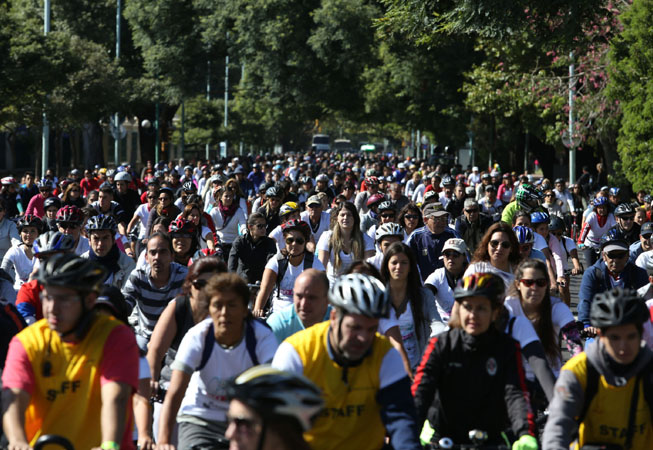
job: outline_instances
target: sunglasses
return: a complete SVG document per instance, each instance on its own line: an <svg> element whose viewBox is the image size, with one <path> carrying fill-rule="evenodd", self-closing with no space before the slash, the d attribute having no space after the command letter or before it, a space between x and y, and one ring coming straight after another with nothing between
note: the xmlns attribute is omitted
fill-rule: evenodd
<svg viewBox="0 0 653 450"><path fill-rule="evenodd" d="M147 199L153 200L158 198L154 195L150 195L152 196L147 196Z"/></svg>
<svg viewBox="0 0 653 450"><path fill-rule="evenodd" d="M413 214L407 214L403 217L406 219L413 220L419 219L419 215Z"/></svg>
<svg viewBox="0 0 653 450"><path fill-rule="evenodd" d="M208 281L204 279L197 279L191 282L192 285L195 289L200 290L204 288L207 285Z"/></svg>
<svg viewBox="0 0 653 450"><path fill-rule="evenodd" d="M605 254L611 259L622 259L630 255L628 251L612 251Z"/></svg>
<svg viewBox="0 0 653 450"><path fill-rule="evenodd" d="M384 213L386 214L381 214L381 217L384 218L394 218L395 214L393 213Z"/></svg>
<svg viewBox="0 0 653 450"><path fill-rule="evenodd" d="M243 432L250 433L258 423L257 421L251 418L238 417L234 417L227 414L227 421L229 425L234 424L238 431Z"/></svg>
<svg viewBox="0 0 653 450"><path fill-rule="evenodd" d="M552 197L555 195L551 194L544 194L544 197Z"/></svg>
<svg viewBox="0 0 653 450"><path fill-rule="evenodd" d="M63 229L72 229L76 228L80 226L80 224L75 222L57 222L57 225L61 227Z"/></svg>
<svg viewBox="0 0 653 450"><path fill-rule="evenodd" d="M78 189L71 189L71 192L80 192L80 190Z"/></svg>
<svg viewBox="0 0 653 450"><path fill-rule="evenodd" d="M480 211L477 209L466 209L465 212L467 212L469 214L476 213Z"/></svg>
<svg viewBox="0 0 653 450"><path fill-rule="evenodd" d="M461 256L461 254L455 251L445 251L444 253L443 251L443 257L451 259Z"/></svg>
<svg viewBox="0 0 653 450"><path fill-rule="evenodd" d="M252 224L250 225L258 229L262 229L266 228L266 224L264 223L260 223L256 224Z"/></svg>
<svg viewBox="0 0 653 450"><path fill-rule="evenodd" d="M634 216L622 216L621 219L625 221L632 221L634 220Z"/></svg>
<svg viewBox="0 0 653 450"><path fill-rule="evenodd" d="M539 287L545 287L547 284L547 280L544 278L540 278L538 279L522 279L521 278L520 283L524 284L527 287L531 287L535 284Z"/></svg>
<svg viewBox="0 0 653 450"><path fill-rule="evenodd" d="M163 197L159 197L158 200L161 201L169 201L170 199L170 197L165 196Z"/></svg>
<svg viewBox="0 0 653 450"><path fill-rule="evenodd" d="M532 250L533 246L533 244L522 244L524 245L520 245L520 250L523 251L523 252Z"/></svg>
<svg viewBox="0 0 653 450"><path fill-rule="evenodd" d="M500 246L499 245L504 249L508 249L512 246L511 245L509 241L501 241L491 240L489 243L492 248L496 248Z"/></svg>
<svg viewBox="0 0 653 450"><path fill-rule="evenodd" d="M289 237L285 239L285 240L287 244L292 244L297 243L295 244L301 245L305 243L305 240L302 238L297 238Z"/></svg>

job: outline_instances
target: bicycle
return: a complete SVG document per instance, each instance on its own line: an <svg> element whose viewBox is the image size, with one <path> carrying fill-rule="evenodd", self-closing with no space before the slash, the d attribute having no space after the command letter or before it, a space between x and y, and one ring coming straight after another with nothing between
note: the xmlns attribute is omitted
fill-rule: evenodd
<svg viewBox="0 0 653 450"><path fill-rule="evenodd" d="M34 450L41 450L47 445L57 445L66 450L74 450L72 443L66 438L62 436L58 435L51 434L47 434L40 437L36 442L34 446Z"/></svg>
<svg viewBox="0 0 653 450"><path fill-rule="evenodd" d="M425 450L447 449L448 450L510 450L510 446L501 444L497 445L486 445L485 443L488 438L487 432L480 430L471 430L469 433L469 440L473 443L469 444L455 444L452 439L447 437L440 438L436 444L429 444L425 446Z"/></svg>

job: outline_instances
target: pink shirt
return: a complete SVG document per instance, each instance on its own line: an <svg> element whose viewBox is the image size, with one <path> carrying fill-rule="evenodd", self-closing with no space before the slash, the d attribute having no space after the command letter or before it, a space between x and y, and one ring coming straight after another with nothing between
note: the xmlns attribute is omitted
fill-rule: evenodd
<svg viewBox="0 0 653 450"><path fill-rule="evenodd" d="M27 208L25 214L32 214L42 219L45 215L44 204L44 197L39 193L31 198Z"/></svg>

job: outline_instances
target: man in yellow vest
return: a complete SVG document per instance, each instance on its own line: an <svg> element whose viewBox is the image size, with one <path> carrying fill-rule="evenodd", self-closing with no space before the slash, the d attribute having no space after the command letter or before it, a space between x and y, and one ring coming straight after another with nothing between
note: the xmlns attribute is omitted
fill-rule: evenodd
<svg viewBox="0 0 653 450"><path fill-rule="evenodd" d="M568 361L563 367L555 387L554 396L549 406L549 414L542 441L544 449L569 449L574 436L578 430L577 449L589 445L605 448L636 449L651 448L653 441L652 402L653 390L653 352L642 343L643 325L651 319L643 299L632 289L614 288L594 297L590 312L591 325L599 329L598 339L587 346L585 351Z"/></svg>
<svg viewBox="0 0 653 450"><path fill-rule="evenodd" d="M289 337L282 343L276 353L272 364L279 369L302 374L311 380L321 389L325 403L325 409L313 426L304 436L312 449L381 449L387 434L394 449L420 449L414 404L410 392L410 380L404 368L401 357L386 338L377 333L379 319L389 315L388 291L378 279L362 274L350 274L339 277L329 291L329 300L334 307L330 313L329 320L312 326Z"/></svg>
<svg viewBox="0 0 653 450"><path fill-rule="evenodd" d="M23 330L13 338L10 344L3 374L3 427L11 450L30 449L41 435L50 434L63 436L79 449L132 449L131 397L138 384L139 355L133 332L119 321L110 316L94 314L92 308L106 274L103 268L94 262L71 254L60 254L49 259L40 266L38 278L44 287L41 297L44 318Z"/></svg>

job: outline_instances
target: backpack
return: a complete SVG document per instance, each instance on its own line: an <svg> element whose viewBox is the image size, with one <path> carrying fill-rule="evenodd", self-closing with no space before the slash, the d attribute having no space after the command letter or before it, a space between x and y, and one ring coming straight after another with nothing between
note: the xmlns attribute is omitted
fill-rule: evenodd
<svg viewBox="0 0 653 450"><path fill-rule="evenodd" d="M2 331L0 334L0 368L4 368L5 361L10 341L16 334L27 326L25 321L14 305L1 299L0 302L0 328Z"/></svg>
<svg viewBox="0 0 653 450"><path fill-rule="evenodd" d="M640 380L642 380L644 399L648 405L652 419L653 417L653 359L648 364L636 377L636 381L630 406L628 426L628 432L626 438L626 450L631 447L635 424L634 424L639 392ZM593 398L597 394L601 375L589 359L586 359L587 378L583 406L576 422L580 425L586 415Z"/></svg>
<svg viewBox="0 0 653 450"><path fill-rule="evenodd" d="M278 271L276 279L277 296L279 296L280 290L280 284L288 268L288 258L280 254L277 257L278 267ZM312 268L314 257L314 253L305 252L304 256L303 265L303 270L307 269Z"/></svg>
<svg viewBox="0 0 653 450"><path fill-rule="evenodd" d="M245 320L245 342L247 351L254 366L260 365L260 363L256 354L256 337L254 327L254 323L257 322L269 328L269 325L264 321L260 319L251 317ZM200 363L196 369L197 372L203 369L208 361L213 350L213 346L215 345L214 328L213 322L211 324L206 335Z"/></svg>

